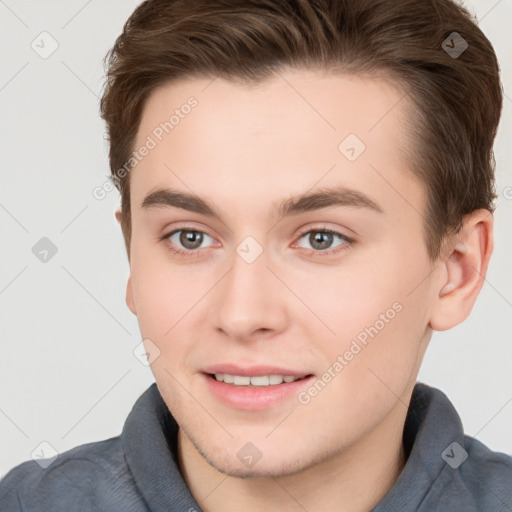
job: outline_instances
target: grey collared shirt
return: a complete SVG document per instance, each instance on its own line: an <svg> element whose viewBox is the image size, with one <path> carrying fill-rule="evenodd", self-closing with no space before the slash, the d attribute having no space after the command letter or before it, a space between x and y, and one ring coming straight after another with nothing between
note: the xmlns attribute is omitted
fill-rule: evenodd
<svg viewBox="0 0 512 512"><path fill-rule="evenodd" d="M72 511L137 512L201 512L179 470L177 463L177 439L178 425L168 410L155 384L152 384L136 402L125 423L121 435L102 441L85 444L62 453L45 469L33 460L24 462L8 472L0 482L0 512L68 512ZM419 511L424 512L512 512L512 457L489 449L479 441L464 434L460 419L455 409L444 393L422 383L416 383L403 430L404 447L408 456L406 464L396 483L382 500L371 512Z"/></svg>

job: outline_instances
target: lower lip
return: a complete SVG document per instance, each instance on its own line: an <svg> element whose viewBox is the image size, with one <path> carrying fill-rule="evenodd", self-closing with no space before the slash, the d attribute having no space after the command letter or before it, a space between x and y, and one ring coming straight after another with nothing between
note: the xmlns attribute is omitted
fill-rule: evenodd
<svg viewBox="0 0 512 512"><path fill-rule="evenodd" d="M257 387L258 386L237 386L219 381L206 374L203 374L207 387L212 394L223 403L231 407L244 410L263 410L271 407L287 399L297 396L301 389L309 385L314 376L310 376L290 383Z"/></svg>

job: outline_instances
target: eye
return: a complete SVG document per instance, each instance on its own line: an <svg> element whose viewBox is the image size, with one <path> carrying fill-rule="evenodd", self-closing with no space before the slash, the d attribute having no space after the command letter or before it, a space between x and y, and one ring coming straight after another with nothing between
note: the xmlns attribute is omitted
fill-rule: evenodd
<svg viewBox="0 0 512 512"><path fill-rule="evenodd" d="M298 241L293 245L297 245L303 239L311 245L311 249L306 248L306 254L314 256L325 256L338 253L349 248L352 244L353 240L336 231L331 230L324 228L318 228L303 232L300 236ZM175 230L163 236L162 240L167 242L169 251L179 256L190 257L196 256L200 254L199 249L206 248L203 243L215 240L204 232L196 229L183 227L183 228ZM337 245L332 246L336 239L339 241Z"/></svg>
<svg viewBox="0 0 512 512"><path fill-rule="evenodd" d="M353 242L353 240L336 231L325 229L313 229L301 234L299 241L305 239L307 244L308 242L312 248L308 250L308 255L327 255L337 253L342 251L348 249ZM333 242L338 239L339 243L333 247Z"/></svg>
<svg viewBox="0 0 512 512"><path fill-rule="evenodd" d="M183 229L176 230L164 236L163 239L170 241L169 250L174 253L185 256L189 256L193 253L198 253L197 249L204 248L202 247L203 242L207 239L213 240L213 238L201 231L193 229L189 229L181 228ZM186 249L184 251L180 248Z"/></svg>

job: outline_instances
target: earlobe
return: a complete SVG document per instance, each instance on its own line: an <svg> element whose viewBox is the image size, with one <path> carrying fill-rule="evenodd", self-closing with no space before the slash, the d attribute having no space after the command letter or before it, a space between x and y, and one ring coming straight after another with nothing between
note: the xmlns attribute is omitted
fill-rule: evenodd
<svg viewBox="0 0 512 512"><path fill-rule="evenodd" d="M136 311L133 295L133 290L131 280L131 275L128 279L126 293L126 303L131 312L135 315L137 314Z"/></svg>
<svg viewBox="0 0 512 512"><path fill-rule="evenodd" d="M118 223L121 225L121 210L119 209L115 211L115 217Z"/></svg>
<svg viewBox="0 0 512 512"><path fill-rule="evenodd" d="M493 220L492 215L489 211L481 209L476 211L467 217L462 228L457 236L458 243L454 240L448 250L448 256L439 263L444 267L443 280L434 290L435 295L433 307L429 324L432 329L439 331L447 330L459 324L468 317L483 285L493 247Z"/></svg>

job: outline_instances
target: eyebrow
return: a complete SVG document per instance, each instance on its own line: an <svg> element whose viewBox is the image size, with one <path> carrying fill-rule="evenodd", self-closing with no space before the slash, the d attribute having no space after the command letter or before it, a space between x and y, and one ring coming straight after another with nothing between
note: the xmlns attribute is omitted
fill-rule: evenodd
<svg viewBox="0 0 512 512"><path fill-rule="evenodd" d="M379 213L384 213L383 209L374 201L366 195L359 191L341 186L330 188L323 188L313 192L309 192L280 201L272 204L272 212L279 217L285 217L318 210L329 207L347 207L366 208ZM209 201L194 194L166 188L159 188L147 194L141 205L142 209L175 207L207 216L222 221L222 216Z"/></svg>

